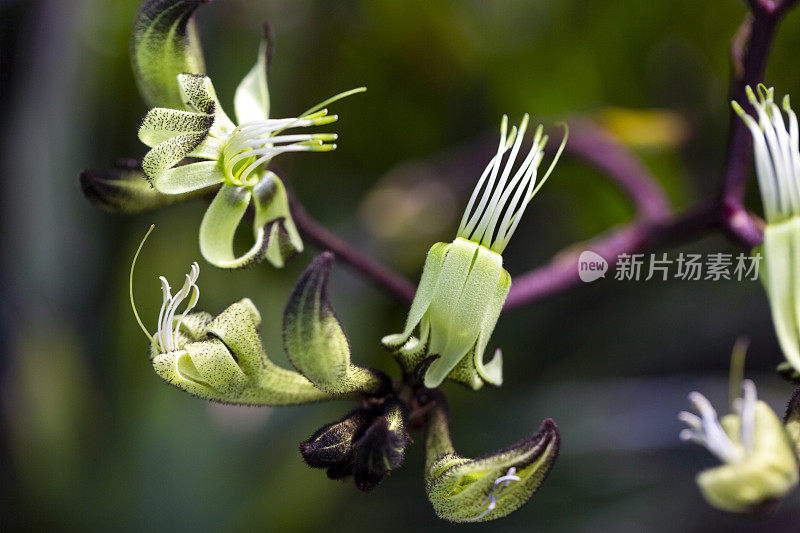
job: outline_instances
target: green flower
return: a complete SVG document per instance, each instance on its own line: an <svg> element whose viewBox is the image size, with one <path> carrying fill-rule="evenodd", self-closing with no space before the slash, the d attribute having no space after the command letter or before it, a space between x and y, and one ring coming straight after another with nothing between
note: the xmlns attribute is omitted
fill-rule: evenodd
<svg viewBox="0 0 800 533"><path fill-rule="evenodd" d="M484 364L484 353L511 286L511 277L503 267L502 253L513 235L528 204L550 175L564 147L566 135L546 174L537 182L537 172L548 137L542 134L542 125L537 128L531 149L512 177L511 173L530 119L526 113L519 127L507 132L508 118L503 116L498 151L482 174L465 210L456 238L452 243L435 243L428 253L421 280L402 333L385 336L382 341L385 346L396 351L399 360L406 370L424 372L424 385L430 388L437 387L448 377L476 390L485 382L496 385L502 384L502 357L499 348L490 362ZM503 155L510 150L510 154L503 167Z"/></svg>
<svg viewBox="0 0 800 533"><path fill-rule="evenodd" d="M560 436L556 424L550 419L545 420L536 434L502 450L474 459L469 459L459 455L454 450L450 435L446 407L438 405L430 412L426 449L425 482L427 495L439 517L454 522L480 522L493 520L507 515L523 506L542 485L552 468L558 455L560 443Z"/></svg>
<svg viewBox="0 0 800 533"><path fill-rule="evenodd" d="M751 131L754 143L755 165L766 221L763 246L764 266L761 270L761 276L769 299L774 325L783 352L788 362L796 371L800 371L800 258L800 157L798 123L797 117L791 108L788 94L784 97L782 106L787 118L785 122L780 109L774 102L774 89L759 85L757 98L750 86L746 88L748 98L756 112L757 120L746 113L737 102L732 102L733 107Z"/></svg>
<svg viewBox="0 0 800 533"><path fill-rule="evenodd" d="M235 105L238 127L227 116L219 103L210 79L206 76L184 73L176 77L184 100L185 110L154 108L146 115L139 130L139 139L151 148L143 160L143 169L156 190L165 194L182 194L222 184L204 217L200 227L200 250L206 260L220 268L239 268L266 259L280 268L287 258L303 249L303 243L292 221L284 185L275 173L264 168L278 154L290 152L321 152L335 149L336 133L287 133L287 130L328 124L337 120L337 115L328 115L324 105L365 89L360 88L337 95L296 118L269 119L269 98L266 74L266 45L262 45L258 61L236 90ZM254 244L242 256L234 253L233 242L238 225L252 201L254 208Z"/></svg>
<svg viewBox="0 0 800 533"><path fill-rule="evenodd" d="M755 384L748 379L742 382L743 397L734 402L735 413L718 420L716 411L704 395L693 391L688 397L700 416L687 412L680 412L679 419L690 426L679 433L682 440L696 442L704 446L724 464L699 473L696 480L708 504L729 512L751 512L761 510L783 497L798 484L798 464L791 441L781 421L766 403L758 401Z"/></svg>

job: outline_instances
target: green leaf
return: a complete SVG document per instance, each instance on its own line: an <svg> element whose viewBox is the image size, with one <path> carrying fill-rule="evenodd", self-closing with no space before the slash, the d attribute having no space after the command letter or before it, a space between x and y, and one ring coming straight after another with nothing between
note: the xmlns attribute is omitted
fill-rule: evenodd
<svg viewBox="0 0 800 533"><path fill-rule="evenodd" d="M268 58L271 54L271 33L268 26L265 29L265 36L260 47L256 63L241 82L235 93L234 106L237 120L239 124L262 120L269 118L270 101L268 83Z"/></svg>
<svg viewBox="0 0 800 533"><path fill-rule="evenodd" d="M84 170L80 175L80 183L83 194L96 206L106 211L125 214L135 214L159 208L199 196L203 191L194 191L183 194L164 194L154 189L144 173L138 161L132 160L123 163L112 169L96 170Z"/></svg>
<svg viewBox="0 0 800 533"><path fill-rule="evenodd" d="M426 448L425 482L427 495L439 517L454 522L465 522L488 521L505 516L518 509L528 501L543 483L553 466L559 452L560 438L557 426L551 419L544 420L538 433L511 446L477 459L467 459L457 454L454 450L450 436L446 407L439 405L430 412Z"/></svg>
<svg viewBox="0 0 800 533"><path fill-rule="evenodd" d="M357 390L377 391L384 385L376 375L351 363L349 342L328 298L327 287L334 256L329 252L324 252L315 258L298 281L290 297L284 312L283 329L284 346L291 363L318 388L329 393L351 392Z"/></svg>
<svg viewBox="0 0 800 533"><path fill-rule="evenodd" d="M219 315L209 321L207 314L203 313L194 321L193 315L187 316L185 322L191 330L182 330L182 337L175 351L155 354L152 358L152 364L157 374L170 384L200 398L224 403L254 405L291 405L338 398L343 396L328 394L318 389L299 373L277 366L268 358L262 346L258 331L261 319L257 310L249 299L244 299L228 307Z"/></svg>
<svg viewBox="0 0 800 533"><path fill-rule="evenodd" d="M204 60L194 17L195 11L202 5L212 0L146 0L142 4L136 16L133 27L131 43L131 57L136 82L140 92L146 103L152 107L171 107L177 109L183 109L183 100L176 82L176 76L183 72L201 74L205 72Z"/></svg>

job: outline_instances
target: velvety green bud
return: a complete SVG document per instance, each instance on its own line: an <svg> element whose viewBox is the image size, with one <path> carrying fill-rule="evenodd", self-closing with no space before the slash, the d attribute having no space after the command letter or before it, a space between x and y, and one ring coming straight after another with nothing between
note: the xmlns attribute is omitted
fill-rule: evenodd
<svg viewBox="0 0 800 533"><path fill-rule="evenodd" d="M383 338L383 344L394 351L406 371L422 372L424 385L430 388L437 387L447 378L460 382L473 389L479 389L485 382L495 385L502 385L502 355L497 349L489 362L484 362L484 354L511 285L511 277L503 267L502 254L530 201L550 174L563 149L566 137L548 171L537 183L537 172L548 136L543 136L541 126L537 129L530 151L512 177L511 173L530 117L524 116L518 135L515 127L507 136L507 117L503 118L499 150L481 176L465 211L457 237L452 243L436 243L429 250L421 279L403 331ZM503 167L503 156L508 149L510 153ZM476 205L481 190L483 196Z"/></svg>
<svg viewBox="0 0 800 533"><path fill-rule="evenodd" d="M406 429L405 416L406 406L397 399L387 399L383 407L383 413L374 420L358 440L355 452L355 462L353 472L355 484L361 490L366 492L370 491L383 481L391 472L402 465L406 448L412 441Z"/></svg>
<svg viewBox="0 0 800 533"><path fill-rule="evenodd" d="M387 384L375 372L352 364L349 342L329 300L327 287L334 256L328 251L315 258L298 281L289 299L284 313L283 328L283 337L285 349L293 365L319 389L332 394L356 391L377 392Z"/></svg>
<svg viewBox="0 0 800 533"><path fill-rule="evenodd" d="M716 411L702 394L693 392L689 397L700 416L683 411L678 417L690 427L681 432L681 439L694 441L706 447L724 463L701 472L695 480L709 504L725 511L741 513L762 511L781 499L796 487L798 480L798 465L794 447L790 436L797 428L790 424L785 430L781 421L767 404L757 400L755 384L746 379L743 383L744 395L734 403L735 411L718 421Z"/></svg>
<svg viewBox="0 0 800 533"><path fill-rule="evenodd" d="M300 451L305 461L310 467L327 469L334 467L340 467L343 463L347 464L352 472L355 439L360 437L374 416L373 409L356 409L337 422L324 426L318 430L308 439L300 443Z"/></svg>
<svg viewBox="0 0 800 533"><path fill-rule="evenodd" d="M456 454L451 441L446 410L440 405L430 411L426 444L425 484L427 495L439 517L454 522L477 522L488 521L503 517L518 509L528 501L543 483L553 466L559 451L560 437L556 424L548 418L544 421L538 433L509 447L476 459L469 459Z"/></svg>

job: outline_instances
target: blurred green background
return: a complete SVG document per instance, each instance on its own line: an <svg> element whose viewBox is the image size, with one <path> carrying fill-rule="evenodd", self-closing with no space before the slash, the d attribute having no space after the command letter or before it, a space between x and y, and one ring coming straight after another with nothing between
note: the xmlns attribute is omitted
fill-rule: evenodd
<svg viewBox="0 0 800 533"><path fill-rule="evenodd" d="M423 492L421 434L402 468L369 495L303 466L296 444L351 407L342 403L278 409L234 408L205 404L163 384L146 361L146 341L132 318L127 298L127 269L136 246L150 222L157 226L139 261L136 290L138 306L151 325L161 303L157 275L178 279L199 255L196 236L204 205L199 201L127 218L97 211L80 194L77 178L80 169L109 167L116 158L144 155L135 130L146 109L135 91L127 46L137 0L0 0L2 151L0 333L2 416L2 523L10 529L153 531L394 531L454 529L436 518ZM467 196L486 161L476 146L492 136L503 112L516 121L525 111L544 122L585 115L606 123L628 141L658 177L677 209L714 192L718 186L727 125L728 43L746 12L743 0L648 2L636 0L355 1L217 0L198 12L207 66L226 109L241 78L255 61L262 19L271 21L278 39L270 85L275 116L292 116L334 93L364 84L370 91L335 104L340 140L336 153L279 157L275 164L310 212L343 237L417 280L426 249L437 240L451 240ZM705 505L692 477L716 461L702 448L679 442L677 412L688 407L687 392L701 389L720 408L726 404L729 353L738 334L752 337L746 371L779 414L793 389L771 371L781 359L762 288L757 282L619 282L607 278L503 316L492 338L505 352L505 386L473 393L449 384L456 448L473 457L507 445L535 431L543 417L554 417L562 432L562 452L549 479L530 503L508 518L479 527L487 531L797 531L800 526L800 494L792 494L772 515L732 518ZM630 219L633 212L623 196L586 164L567 158L531 207L504 257L513 276L546 261L558 250ZM282 361L279 320L292 284L316 251L311 248L281 272L265 265L243 272L220 272L201 262L201 309L216 313L243 296L251 297L263 313L263 341L274 360ZM359 362L393 371L393 362L377 343L381 335L399 330L407 310L339 264L334 270L332 296ZM765 81L800 98L800 13L789 14L777 36ZM669 251L739 252L719 236L710 236ZM665 110L668 127L618 110ZM633 127L654 135L644 139Z"/></svg>

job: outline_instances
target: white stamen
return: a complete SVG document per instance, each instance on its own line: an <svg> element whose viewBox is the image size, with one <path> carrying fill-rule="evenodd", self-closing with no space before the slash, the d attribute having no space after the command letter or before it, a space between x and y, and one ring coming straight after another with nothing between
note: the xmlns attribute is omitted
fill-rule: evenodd
<svg viewBox="0 0 800 533"><path fill-rule="evenodd" d="M758 97L750 87L746 87L747 98L755 110L756 118L747 114L738 103L732 102L733 108L742 119L750 131L754 142L755 166L764 209L768 222L776 222L794 216L800 215L800 153L798 145L797 119L789 104L788 96L783 99L783 108L788 120L789 126L788 130L780 109L774 102L774 90L759 84Z"/></svg>
<svg viewBox="0 0 800 533"><path fill-rule="evenodd" d="M547 142L547 136L542 136L542 126L538 127L530 150L511 180L509 178L518 155L529 120L529 115L525 113L518 130L514 128L507 136L507 116L503 117L501 124L501 136L496 155L491 160L482 174L471 196L458 229L458 236L480 244L498 253L502 253L514 232L528 204L549 175L563 148L563 141L547 173L537 185L537 169L544 155L543 150ZM511 149L499 180L497 178L504 154ZM480 201L473 211L473 207L480 191L484 191Z"/></svg>
<svg viewBox="0 0 800 533"><path fill-rule="evenodd" d="M228 183L239 186L254 184L257 180L251 178L251 174L280 153L307 151L329 151L335 149L336 145L329 142L337 139L337 134L302 134L280 135L285 129L315 126L335 122L339 117L335 115L326 115L328 110L324 109L304 117L281 119L269 119L242 124L234 130L223 151L222 161Z"/></svg>
<svg viewBox="0 0 800 533"><path fill-rule="evenodd" d="M682 430L679 434L679 438L684 441L691 441L702 445L722 461L726 463L736 463L742 461L746 455L753 452L753 436L755 421L755 408L757 401L756 385L750 380L744 380L742 384L743 392L743 397L734 400L734 410L741 418L741 445L737 444L729 437L720 424L715 410L708 400L701 394L693 391L689 396L690 401L701 416L683 411L678 416L679 420L687 424L688 428Z"/></svg>
<svg viewBox="0 0 800 533"><path fill-rule="evenodd" d="M512 481L521 481L520 477L516 475L516 467L510 467L505 475L496 479L487 497L488 502L488 506L483 512L476 516L468 519L470 521L475 521L479 520L495 509L497 501L502 491L509 486Z"/></svg>
<svg viewBox="0 0 800 533"><path fill-rule="evenodd" d="M159 350L163 353L175 350L177 338L181 324L186 315L193 309L199 298L199 288L196 284L199 274L199 266L195 261L187 275L183 287L172 297L169 284L163 276L159 277L162 286L163 302L159 315L156 339ZM175 315L177 309L191 292L190 297L183 312L175 322Z"/></svg>

